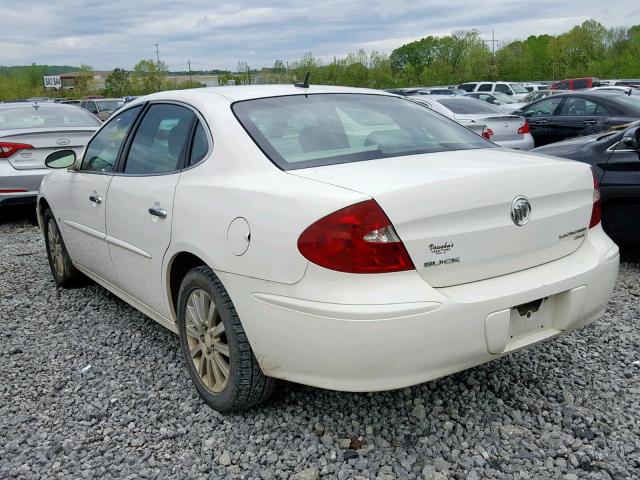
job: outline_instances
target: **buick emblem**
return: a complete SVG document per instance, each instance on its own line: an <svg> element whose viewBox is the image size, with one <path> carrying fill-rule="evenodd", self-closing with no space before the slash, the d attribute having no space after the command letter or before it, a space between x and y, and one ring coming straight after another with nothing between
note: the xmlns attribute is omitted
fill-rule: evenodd
<svg viewBox="0 0 640 480"><path fill-rule="evenodd" d="M523 196L518 196L512 202L510 215L513 222L516 226L524 226L529 222L531 214L531 206L527 198Z"/></svg>
<svg viewBox="0 0 640 480"><path fill-rule="evenodd" d="M70 144L70 139L68 138L59 138L55 141L58 145L65 146Z"/></svg>

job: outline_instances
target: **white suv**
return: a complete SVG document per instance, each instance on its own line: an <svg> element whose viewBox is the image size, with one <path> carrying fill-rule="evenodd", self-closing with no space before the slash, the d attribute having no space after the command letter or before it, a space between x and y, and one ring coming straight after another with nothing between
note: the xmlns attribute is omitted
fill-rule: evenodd
<svg viewBox="0 0 640 480"><path fill-rule="evenodd" d="M511 96L515 100L521 100L529 93L525 87L518 83L506 82L468 82L460 85L458 88L466 91L467 92L499 92Z"/></svg>

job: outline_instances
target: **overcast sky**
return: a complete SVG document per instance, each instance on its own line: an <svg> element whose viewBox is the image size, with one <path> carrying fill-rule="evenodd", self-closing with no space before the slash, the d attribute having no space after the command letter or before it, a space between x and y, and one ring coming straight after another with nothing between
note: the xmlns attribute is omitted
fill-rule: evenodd
<svg viewBox="0 0 640 480"><path fill-rule="evenodd" d="M568 2L553 0L522 1L502 0L356 0L297 2L285 0L217 2L213 0L108 0L104 1L76 0L0 0L2 23L0 38L0 65L51 64L79 65L84 62L99 70L109 70L115 67L130 69L141 58L155 58L155 43L159 44L160 57L172 71L185 70L190 58L193 69L235 69L239 60L246 60L251 67L272 66L275 59L295 60L308 51L321 58L330 59L362 48L368 51L375 49L389 53L403 43L429 35L446 35L457 29L477 28L487 40L495 29L495 38L503 41L525 38L530 34L560 33L591 17L608 26L629 26L640 23L640 0L583 0Z"/></svg>

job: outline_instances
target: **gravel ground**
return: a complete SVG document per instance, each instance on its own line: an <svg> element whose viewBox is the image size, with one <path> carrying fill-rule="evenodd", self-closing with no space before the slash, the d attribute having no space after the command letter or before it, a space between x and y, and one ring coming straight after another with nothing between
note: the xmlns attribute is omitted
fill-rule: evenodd
<svg viewBox="0 0 640 480"><path fill-rule="evenodd" d="M640 479L640 264L625 262L621 267L620 278L605 318L580 332L443 379L404 390L374 394L347 394L285 384L268 405L247 413L223 416L203 405L192 386L181 358L177 337L96 285L70 290L56 289L49 273L39 229L21 217L0 221L0 380L0 478L113 478L366 479L476 479L485 478L526 479Z"/></svg>

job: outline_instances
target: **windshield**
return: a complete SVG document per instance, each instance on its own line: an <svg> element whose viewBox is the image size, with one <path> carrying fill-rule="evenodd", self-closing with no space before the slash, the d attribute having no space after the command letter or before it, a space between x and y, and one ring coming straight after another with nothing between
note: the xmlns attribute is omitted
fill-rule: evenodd
<svg viewBox="0 0 640 480"><path fill-rule="evenodd" d="M0 129L52 128L67 127L95 127L101 125L101 122L85 110L75 106L63 106L50 107L42 106L26 106L23 108L0 108Z"/></svg>
<svg viewBox="0 0 640 480"><path fill-rule="evenodd" d="M99 111L114 111L121 107L124 103L122 101L114 100L97 100L96 103Z"/></svg>
<svg viewBox="0 0 640 480"><path fill-rule="evenodd" d="M514 92L518 94L523 93L528 93L528 91L522 85L518 84L510 84L511 87Z"/></svg>
<svg viewBox="0 0 640 480"><path fill-rule="evenodd" d="M497 114L495 113L503 114L500 110L483 101L470 98L454 98L450 99L446 99L438 100L439 102L450 110L455 114Z"/></svg>
<svg viewBox="0 0 640 480"><path fill-rule="evenodd" d="M510 96L500 92L494 92L493 94L497 100L498 99L501 102L507 104L516 102L510 97Z"/></svg>
<svg viewBox="0 0 640 480"><path fill-rule="evenodd" d="M435 152L484 148L492 148L494 145L463 127L409 100L392 96L360 94L312 94L265 98L237 102L231 107L237 118L262 151L279 167L286 170Z"/></svg>

